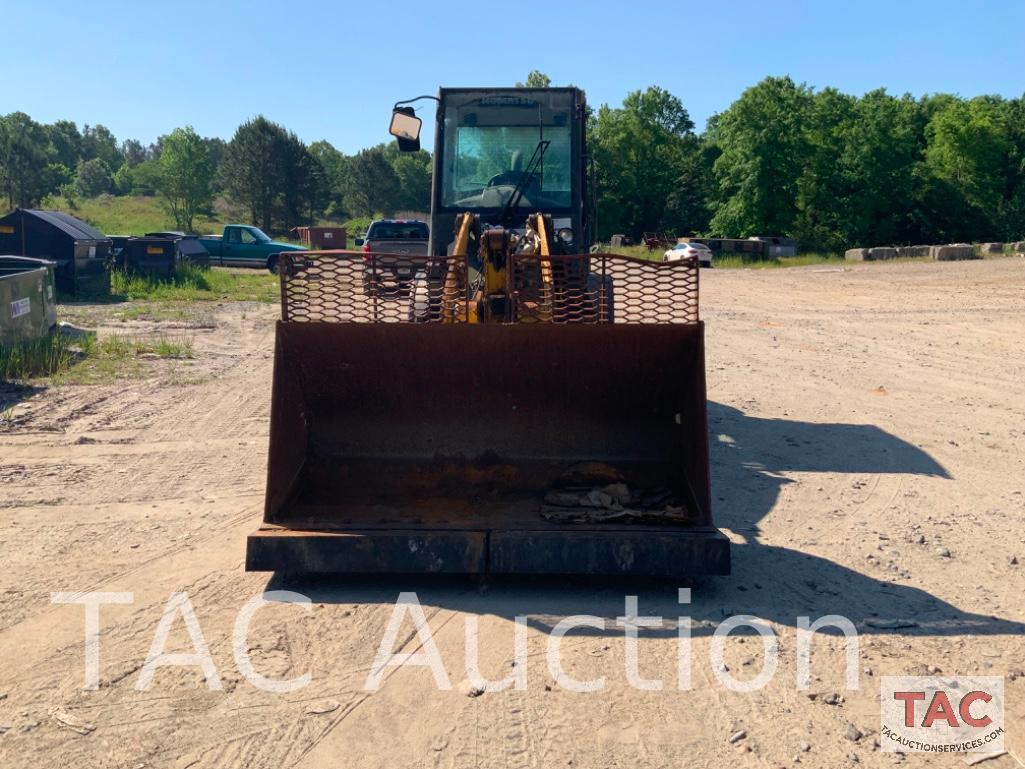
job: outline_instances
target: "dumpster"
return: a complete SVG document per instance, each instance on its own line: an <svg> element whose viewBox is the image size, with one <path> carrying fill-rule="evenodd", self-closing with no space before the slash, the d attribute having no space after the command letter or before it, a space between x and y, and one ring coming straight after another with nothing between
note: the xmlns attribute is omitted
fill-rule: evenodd
<svg viewBox="0 0 1025 769"><path fill-rule="evenodd" d="M178 253L175 237L155 237L147 236L128 238L121 253L121 262L126 270L139 273L146 273L158 276L169 276L173 274L178 262Z"/></svg>
<svg viewBox="0 0 1025 769"><path fill-rule="evenodd" d="M124 268L124 250L132 236L118 235L111 235L107 237L111 240L111 264L119 268Z"/></svg>
<svg viewBox="0 0 1025 769"><path fill-rule="evenodd" d="M50 332L56 325L56 302L54 281L55 263L46 260L14 256L0 256L0 344L8 345L17 342L41 338Z"/></svg>
<svg viewBox="0 0 1025 769"><path fill-rule="evenodd" d="M347 248L347 232L345 227L327 226L302 226L293 228L289 232L306 247L316 249L330 250Z"/></svg>
<svg viewBox="0 0 1025 769"><path fill-rule="evenodd" d="M178 253L176 259L179 264L188 263L200 267L208 267L210 262L210 255L197 236L174 231L166 231L162 232L152 232L146 233L146 237L169 237L173 239Z"/></svg>
<svg viewBox="0 0 1025 769"><path fill-rule="evenodd" d="M107 263L111 256L112 241L88 224L63 212L26 209L17 209L0 219L0 253L45 259L55 263L55 284L58 289L74 296L109 294L109 274Z"/></svg>

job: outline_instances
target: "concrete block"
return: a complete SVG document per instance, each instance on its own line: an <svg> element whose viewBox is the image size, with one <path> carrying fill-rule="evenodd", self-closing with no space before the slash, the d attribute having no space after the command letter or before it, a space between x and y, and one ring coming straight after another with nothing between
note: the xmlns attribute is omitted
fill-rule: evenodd
<svg viewBox="0 0 1025 769"><path fill-rule="evenodd" d="M893 259L897 257L897 252L895 248L889 247L874 247L869 249L868 250L868 260L875 261Z"/></svg>
<svg viewBox="0 0 1025 769"><path fill-rule="evenodd" d="M949 244L949 245L932 246L932 258L937 261L943 261L966 260L979 258L976 254L973 246L969 244Z"/></svg>
<svg viewBox="0 0 1025 769"><path fill-rule="evenodd" d="M870 249L864 248L854 248L852 249L848 249L845 253L845 260L850 261L867 261Z"/></svg>
<svg viewBox="0 0 1025 769"><path fill-rule="evenodd" d="M927 245L917 245L913 246L901 246L896 248L898 257L908 258L931 257L931 246Z"/></svg>

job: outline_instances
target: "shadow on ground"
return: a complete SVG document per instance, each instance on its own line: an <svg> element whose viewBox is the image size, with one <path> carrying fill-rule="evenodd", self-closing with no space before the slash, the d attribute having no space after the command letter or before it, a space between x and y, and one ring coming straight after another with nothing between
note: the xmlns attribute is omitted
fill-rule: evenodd
<svg viewBox="0 0 1025 769"><path fill-rule="evenodd" d="M266 588L295 590L320 603L393 603L401 591L416 591L421 603L476 614L488 614L509 618L527 614L530 624L547 631L566 615L588 614L606 618L607 629L580 628L572 634L620 635L614 619L624 613L624 595L638 595L641 614L667 617L688 616L695 620L694 636L709 635L725 616L748 614L786 626L796 626L798 616L819 617L835 613L849 618L863 634L896 634L925 636L1025 634L1025 623L963 611L910 584L877 578L817 556L758 542L759 523L772 509L784 484L792 483L782 472L812 472L864 474L904 474L950 478L948 472L924 451L872 425L820 424L751 417L732 407L709 402L716 524L746 535L746 543L733 546L734 575L691 582L584 578L491 579L484 588L470 579L420 576L305 578L274 575ZM691 605L679 605L677 588L693 584ZM675 627L640 630L645 636L676 635Z"/></svg>
<svg viewBox="0 0 1025 769"><path fill-rule="evenodd" d="M41 392L46 388L33 385L26 385L0 381L0 432L5 428L5 420L3 415L15 406Z"/></svg>

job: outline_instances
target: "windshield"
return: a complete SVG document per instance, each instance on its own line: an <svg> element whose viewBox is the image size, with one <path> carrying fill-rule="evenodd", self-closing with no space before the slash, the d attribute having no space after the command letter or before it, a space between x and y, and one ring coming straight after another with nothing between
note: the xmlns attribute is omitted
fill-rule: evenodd
<svg viewBox="0 0 1025 769"><path fill-rule="evenodd" d="M569 208L572 204L571 96L565 94L494 95L469 98L461 104L446 108L444 161L442 171L442 205L460 208L500 208L506 205L520 184L522 196L518 202L520 208ZM539 144L549 142L542 158Z"/></svg>
<svg viewBox="0 0 1025 769"><path fill-rule="evenodd" d="M248 232L252 235L253 239L259 242L268 242L272 239L267 235L260 229L255 227L249 227Z"/></svg>
<svg viewBox="0 0 1025 769"><path fill-rule="evenodd" d="M429 229L426 223L416 221L406 222L379 222L372 223L367 235L367 239L408 239L413 240L418 239L427 240L429 236Z"/></svg>

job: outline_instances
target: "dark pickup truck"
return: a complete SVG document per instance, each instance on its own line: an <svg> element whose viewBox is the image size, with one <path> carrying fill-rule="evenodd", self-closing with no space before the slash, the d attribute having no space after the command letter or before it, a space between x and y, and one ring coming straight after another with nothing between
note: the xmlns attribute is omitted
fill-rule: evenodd
<svg viewBox="0 0 1025 769"><path fill-rule="evenodd" d="M276 274L278 254L282 252L307 250L301 246L285 243L275 242L260 229L254 226L233 224L225 226L221 236L213 235L201 236L198 241L209 253L211 264L226 266L244 266L265 267Z"/></svg>
<svg viewBox="0 0 1025 769"><path fill-rule="evenodd" d="M354 242L364 253L363 287L366 295L373 295L379 292L384 284L389 282L400 288L407 288L414 278L415 260L403 260L404 256L427 256L429 252L429 227L425 222L416 220L375 220L370 224L365 238L356 238ZM384 256L371 258L369 254L383 254Z"/></svg>

